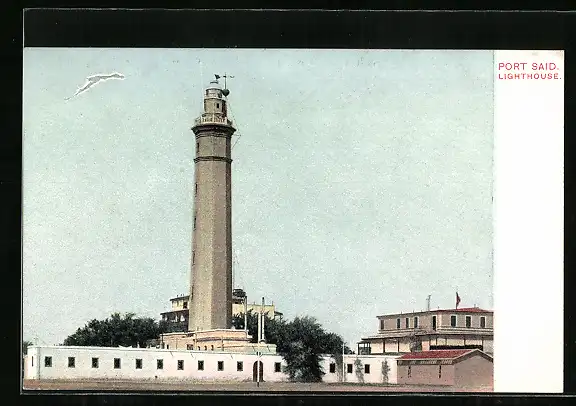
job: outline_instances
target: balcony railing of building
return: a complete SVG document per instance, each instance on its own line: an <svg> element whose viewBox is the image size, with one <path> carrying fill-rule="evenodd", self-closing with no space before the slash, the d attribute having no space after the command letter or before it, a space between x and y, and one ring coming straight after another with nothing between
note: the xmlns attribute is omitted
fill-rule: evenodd
<svg viewBox="0 0 576 406"><path fill-rule="evenodd" d="M405 328L406 327L399 328L378 329L379 333L409 332L410 331L419 331L423 330L431 332L437 331L448 330L476 330L489 331L494 329L488 326L483 326L485 327L474 325L470 326L460 325L456 326L444 325L441 326L439 325L434 328L431 326L419 326L415 328L411 327Z"/></svg>
<svg viewBox="0 0 576 406"><path fill-rule="evenodd" d="M188 323L186 322L177 322L173 323L170 323L165 325L165 332L167 333L180 332L186 332L188 329Z"/></svg>
<svg viewBox="0 0 576 406"><path fill-rule="evenodd" d="M388 336L393 337L411 335L433 334L442 333L455 333L464 334L468 333L473 334L486 334L493 333L493 327L471 327L459 326L455 327L447 326L439 326L434 329L430 327L404 328L398 329L379 330L378 334L382 336Z"/></svg>
<svg viewBox="0 0 576 406"><path fill-rule="evenodd" d="M493 332L493 328L491 327L483 327L473 326L469 327L463 326L443 326L431 331L450 332L460 332L464 333L469 332Z"/></svg>
<svg viewBox="0 0 576 406"><path fill-rule="evenodd" d="M202 116L195 119L195 125L204 124L215 123L220 124L224 124L232 126L233 125L232 120L231 120L226 117L221 115L221 114L210 113L206 113L202 115Z"/></svg>

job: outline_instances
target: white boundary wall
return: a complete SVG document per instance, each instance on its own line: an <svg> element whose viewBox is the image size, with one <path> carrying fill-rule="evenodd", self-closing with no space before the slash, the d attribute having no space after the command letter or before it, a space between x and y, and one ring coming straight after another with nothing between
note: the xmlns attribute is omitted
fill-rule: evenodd
<svg viewBox="0 0 576 406"><path fill-rule="evenodd" d="M384 355L344 355L344 371L341 369L343 365L338 365L334 359L329 356L325 355L321 364L324 370L325 374L323 378L323 382L341 382L342 373L344 372L344 382L354 383L389 384L397 384L397 358L400 356ZM388 368L387 380L383 374L383 364L386 360ZM335 364L335 373L330 372L330 364ZM359 370L355 362L358 358L360 361ZM348 371L351 364L352 372ZM367 372L366 365L370 365Z"/></svg>
<svg viewBox="0 0 576 406"><path fill-rule="evenodd" d="M253 366L259 357L255 354L249 354L179 350L99 347L31 346L28 350L25 369L25 379L108 379L163 380L206 380L253 381ZM287 380L287 376L282 372L275 372L275 363L285 364L280 355L262 355L261 359L263 366L263 381L280 381ZM74 367L68 367L68 357L74 357ZM98 358L98 368L92 368L92 358ZM114 358L120 358L120 368L114 368ZM237 361L243 362L243 371L237 371ZM51 357L51 366L45 366L45 357ZM163 369L157 369L157 362L160 358L163 362ZM136 359L141 359L141 369L136 368ZM178 361L183 361L183 369L178 370ZM218 361L223 362L223 370L218 370ZM203 370L199 370L199 361L203 361Z"/></svg>
<svg viewBox="0 0 576 406"><path fill-rule="evenodd" d="M233 381L253 381L253 364L259 359L256 354L203 351L104 347L40 346L29 346L25 361L24 379L95 379L178 380ZM388 383L393 384L397 383L396 356L357 355L345 355L345 364L353 364L352 373L345 373L345 382L359 382L363 379L365 383L384 383L382 372L382 364L386 358L389 368ZM288 381L288 376L283 372L286 364L280 355L264 355L260 357L263 368L263 380L269 382ZM330 373L330 363L337 363L329 356L323 356L321 364L325 372L324 382L340 382L342 373L337 365L335 373ZM354 362L358 357L362 363L362 372L365 364L369 364L370 373L357 374ZM92 358L98 358L98 368L92 368ZM120 368L114 368L114 358L120 358ZM68 367L69 357L74 357L74 367ZM163 360L163 369L157 369L157 363L159 359ZM237 371L237 362L243 362L243 371ZM136 368L136 359L141 360L141 369ZM203 361L204 370L199 370L198 361ZM178 361L183 361L183 369L178 370ZM223 370L218 370L218 361L223 362ZM46 366L46 357L50 357L50 366ZM277 363L280 363L281 372L276 372Z"/></svg>

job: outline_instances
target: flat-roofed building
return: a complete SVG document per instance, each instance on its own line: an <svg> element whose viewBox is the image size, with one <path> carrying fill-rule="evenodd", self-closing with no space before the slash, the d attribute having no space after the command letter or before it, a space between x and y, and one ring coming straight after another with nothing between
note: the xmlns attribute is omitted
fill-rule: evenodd
<svg viewBox="0 0 576 406"><path fill-rule="evenodd" d="M493 311L483 309L476 307L469 308L445 309L406 313L399 313L377 316L378 322L378 330L377 334L364 337L358 344L358 354L374 354L403 353L441 349L478 349L488 354L493 354Z"/></svg>
<svg viewBox="0 0 576 406"><path fill-rule="evenodd" d="M188 327L189 311L189 295L180 295L170 300L171 304L171 310L166 312L161 313L161 319L168 322L168 328L170 332L181 331L186 331Z"/></svg>
<svg viewBox="0 0 576 406"><path fill-rule="evenodd" d="M246 299L246 294L243 289L233 289L232 310L232 315L239 315L245 313L245 306L248 313L264 313L268 318L273 319L279 318L282 319L283 313L276 311L276 309L273 301L269 304L264 303L264 305L255 302L251 303L244 303Z"/></svg>
<svg viewBox="0 0 576 406"><path fill-rule="evenodd" d="M161 313L161 320L168 322L168 332L186 332L188 328L190 295L180 295L170 299L171 307L169 311ZM273 302L269 304L265 303L262 310L262 304L255 303L247 303L247 308L248 312L257 313L261 311L267 316L272 319L278 318L282 318L283 314L277 311ZM244 313L244 300L246 297L245 292L241 289L234 289L232 299L232 315L239 315Z"/></svg>
<svg viewBox="0 0 576 406"><path fill-rule="evenodd" d="M404 354L397 359L398 384L417 385L444 385L473 390L493 390L493 357L477 349L458 349L456 350L438 350L415 352Z"/></svg>

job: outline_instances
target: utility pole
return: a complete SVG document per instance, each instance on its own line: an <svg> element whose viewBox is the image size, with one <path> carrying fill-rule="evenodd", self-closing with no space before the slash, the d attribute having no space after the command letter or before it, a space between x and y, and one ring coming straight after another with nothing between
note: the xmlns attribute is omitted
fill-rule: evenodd
<svg viewBox="0 0 576 406"><path fill-rule="evenodd" d="M345 380L345 364L344 360L345 346L345 342L343 342L342 347L342 382L346 381Z"/></svg>
<svg viewBox="0 0 576 406"><path fill-rule="evenodd" d="M257 387L259 387L260 381L260 373L261 353L262 355L261 351L257 351Z"/></svg>
<svg viewBox="0 0 576 406"><path fill-rule="evenodd" d="M258 333L257 331L258 337L257 342L258 346L257 348L259 349L260 346L264 341L264 297L262 297L262 305L258 317ZM257 387L259 387L260 381L260 370L261 372L260 365L261 361L262 351L258 350L257 352Z"/></svg>
<svg viewBox="0 0 576 406"><path fill-rule="evenodd" d="M265 301L264 297L262 297L262 301L261 314L262 322L261 327L262 325L261 336L261 341L264 342L265 342L265 318L264 313Z"/></svg>
<svg viewBox="0 0 576 406"><path fill-rule="evenodd" d="M248 333L247 318L247 295L245 295L244 298L244 330L245 328L246 337L248 337Z"/></svg>
<svg viewBox="0 0 576 406"><path fill-rule="evenodd" d="M261 312L258 312L258 317L257 334L257 341L255 341L259 344L261 342L261 338L262 322Z"/></svg>

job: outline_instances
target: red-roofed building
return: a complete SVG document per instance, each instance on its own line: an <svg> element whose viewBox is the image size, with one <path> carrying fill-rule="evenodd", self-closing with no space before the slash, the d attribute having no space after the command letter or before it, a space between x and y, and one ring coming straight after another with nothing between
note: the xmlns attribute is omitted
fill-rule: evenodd
<svg viewBox="0 0 576 406"><path fill-rule="evenodd" d="M490 355L493 351L493 311L482 309L478 307L470 307L454 309L439 309L427 311L407 313L399 313L377 316L379 329L377 334L364 337L358 344L358 354L401 354L416 351L424 351L446 349L478 349Z"/></svg>
<svg viewBox="0 0 576 406"><path fill-rule="evenodd" d="M458 350L438 350L414 352L402 355L397 360L398 383L409 385L444 385L477 390L481 388L489 390L493 387L493 357L477 349L460 349Z"/></svg>
<svg viewBox="0 0 576 406"><path fill-rule="evenodd" d="M423 351L407 353L399 357L398 359L405 360L412 359L410 360L415 360L432 359L430 358L439 359L452 359L463 355L475 350L469 349L456 349L454 350L437 350Z"/></svg>

